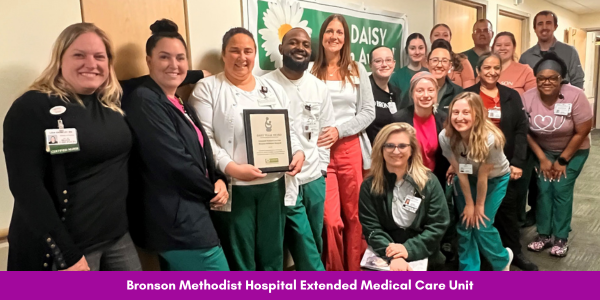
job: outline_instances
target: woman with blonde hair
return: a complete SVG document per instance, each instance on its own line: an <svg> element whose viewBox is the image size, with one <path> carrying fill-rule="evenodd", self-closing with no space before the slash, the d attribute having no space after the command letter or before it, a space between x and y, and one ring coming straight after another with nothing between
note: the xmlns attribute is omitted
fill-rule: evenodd
<svg viewBox="0 0 600 300"><path fill-rule="evenodd" d="M392 271L405 271L412 269L407 262L428 258L428 270L439 269L446 260L440 251L440 242L449 224L450 219L445 196L441 186L435 175L424 165L414 127L402 122L389 124L381 130L374 141L370 176L366 178L361 187L359 206L359 213L364 236L377 255L387 260Z"/></svg>
<svg viewBox="0 0 600 300"><path fill-rule="evenodd" d="M126 200L128 192L128 171L127 164L132 143L132 138L120 107L121 89L114 71L114 53L110 42L104 31L89 23L76 23L63 30L54 45L50 64L32 85L29 90L13 103L4 121L4 148L10 188L16 201L10 226L8 270L141 270L140 263L128 231ZM49 145L49 135L60 135L58 144Z"/></svg>
<svg viewBox="0 0 600 300"><path fill-rule="evenodd" d="M492 266L493 270L509 270L513 255L510 248L503 248L498 231L493 225L496 213L505 195L510 177L510 165L503 152L505 139L500 129L487 118L484 109L480 96L471 92L463 92L455 97L449 107L449 117L446 122L445 127L439 135L439 140L444 156L451 162L451 168L457 174L455 178L458 195L456 202L457 209L461 214L461 222L457 222L459 265L459 270L480 270L480 250Z"/></svg>
<svg viewBox="0 0 600 300"><path fill-rule="evenodd" d="M319 48L317 57L311 71L313 75L325 82L331 95L335 117L335 126L330 127L321 134L318 140L318 147L331 147L326 179L326 196L324 214L324 257L326 270L360 270L360 262L364 249L358 212L358 201L361 184L363 180L363 171L370 168L371 145L365 130L375 120L375 103L368 73L363 65L352 60L350 49L350 33L348 25L344 17L338 14L332 14L323 22L319 35Z"/></svg>

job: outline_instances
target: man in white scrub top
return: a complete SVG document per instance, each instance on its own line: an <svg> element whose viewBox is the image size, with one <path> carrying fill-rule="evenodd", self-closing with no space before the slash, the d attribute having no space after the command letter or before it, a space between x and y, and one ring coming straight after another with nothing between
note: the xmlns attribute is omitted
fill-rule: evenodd
<svg viewBox="0 0 600 300"><path fill-rule="evenodd" d="M322 237L325 193L325 179L329 162L329 150L322 147L317 147L317 140L322 129L335 125L332 103L327 86L320 80L307 71L312 51L310 37L304 29L298 28L292 28L283 38L279 50L283 57L283 67L263 76L281 85L285 90L290 101L289 114L298 133L305 156L304 164L300 173L296 175L299 186L298 195L295 206L286 206L285 240L294 261L296 270L305 271L325 270L321 260L321 254L323 247Z"/></svg>

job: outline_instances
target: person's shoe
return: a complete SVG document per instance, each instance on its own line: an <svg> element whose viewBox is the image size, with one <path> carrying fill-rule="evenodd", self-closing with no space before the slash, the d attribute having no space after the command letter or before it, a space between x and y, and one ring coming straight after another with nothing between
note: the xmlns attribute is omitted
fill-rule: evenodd
<svg viewBox="0 0 600 300"><path fill-rule="evenodd" d="M539 271L538 266L529 260L527 258L523 253L519 253L513 258L512 263L515 266L524 271Z"/></svg>
<svg viewBox="0 0 600 300"><path fill-rule="evenodd" d="M535 213L530 210L530 211L527 212L525 221L522 227L523 228L531 227L532 226L536 224L536 218Z"/></svg>
<svg viewBox="0 0 600 300"><path fill-rule="evenodd" d="M527 246L528 250L532 251L539 252L547 248L552 246L552 240L550 236L542 235L538 235L533 242L532 242Z"/></svg>
<svg viewBox="0 0 600 300"><path fill-rule="evenodd" d="M508 263L502 271L510 271L510 266L513 260L514 256L514 255L511 249L507 247L508 248L504 248L508 251L509 261Z"/></svg>
<svg viewBox="0 0 600 300"><path fill-rule="evenodd" d="M566 239L557 239L552 247L550 251L550 255L560 257L564 257L567 255L568 249L568 243Z"/></svg>

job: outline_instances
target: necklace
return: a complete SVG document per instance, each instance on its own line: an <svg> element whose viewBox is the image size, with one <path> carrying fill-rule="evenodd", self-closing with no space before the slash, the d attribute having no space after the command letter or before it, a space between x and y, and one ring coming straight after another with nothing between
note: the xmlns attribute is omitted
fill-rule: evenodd
<svg viewBox="0 0 600 300"><path fill-rule="evenodd" d="M334 71L332 72L328 72L330 77L332 77L335 73L336 72L339 70L339 67L336 67ZM329 67L328 70L329 71Z"/></svg>

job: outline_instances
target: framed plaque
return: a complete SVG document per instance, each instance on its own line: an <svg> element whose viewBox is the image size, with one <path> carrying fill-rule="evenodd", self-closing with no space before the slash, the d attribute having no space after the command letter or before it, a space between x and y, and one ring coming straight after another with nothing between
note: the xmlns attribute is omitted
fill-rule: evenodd
<svg viewBox="0 0 600 300"><path fill-rule="evenodd" d="M264 173L275 172L284 172L289 171L289 165L292 161L288 109L245 109L243 111L248 163L258 168Z"/></svg>

